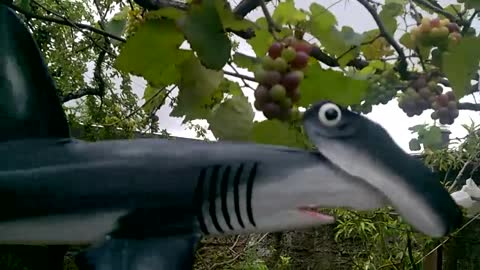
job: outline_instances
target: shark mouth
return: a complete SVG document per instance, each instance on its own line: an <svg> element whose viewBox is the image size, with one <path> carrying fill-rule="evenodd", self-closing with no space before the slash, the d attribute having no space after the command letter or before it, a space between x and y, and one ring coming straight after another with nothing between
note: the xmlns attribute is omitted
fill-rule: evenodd
<svg viewBox="0 0 480 270"><path fill-rule="evenodd" d="M320 222L327 223L333 223L335 220L336 219L332 216L324 214L319 212L318 209L322 207L314 205L310 205L308 206L301 206L297 208L300 212L301 212L317 219L319 219Z"/></svg>

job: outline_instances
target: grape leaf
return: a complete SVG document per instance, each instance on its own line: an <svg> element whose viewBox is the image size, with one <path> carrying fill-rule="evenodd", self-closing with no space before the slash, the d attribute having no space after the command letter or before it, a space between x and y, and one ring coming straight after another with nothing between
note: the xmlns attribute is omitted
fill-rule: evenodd
<svg viewBox="0 0 480 270"><path fill-rule="evenodd" d="M261 56L265 55L268 50L269 46L274 42L274 38L270 32L268 32L268 24L265 18L263 17L256 20L256 25L259 26L259 29L255 31L255 36L247 41L257 56ZM283 28L280 33L277 34L281 37L285 37L292 34L291 29Z"/></svg>
<svg viewBox="0 0 480 270"><path fill-rule="evenodd" d="M479 9L480 7L480 1L478 0L465 0L465 8L468 9Z"/></svg>
<svg viewBox="0 0 480 270"><path fill-rule="evenodd" d="M201 62L205 67L216 70L222 69L230 57L232 45L223 28L223 25L217 9L215 0L204 0L199 4L192 4L185 17L181 18L184 20L179 25L192 48L197 54Z"/></svg>
<svg viewBox="0 0 480 270"><path fill-rule="evenodd" d="M331 70L322 70L319 64L313 64L305 71L305 78L301 83L300 88L301 98L299 104L301 106L307 107L311 104L323 100L329 100L344 106L361 103L368 87L368 82L364 80L358 80L344 76L342 72Z"/></svg>
<svg viewBox="0 0 480 270"><path fill-rule="evenodd" d="M364 55L364 57L368 60L378 59L384 56L388 56L393 54L394 52L389 43L382 37L376 39L373 43L368 45L362 46L362 51Z"/></svg>
<svg viewBox="0 0 480 270"><path fill-rule="evenodd" d="M254 72L256 67L259 63L260 62L258 58L251 57L241 53L235 53L233 56L233 61L238 67L248 69L249 71Z"/></svg>
<svg viewBox="0 0 480 270"><path fill-rule="evenodd" d="M305 138L300 132L290 127L286 123L276 120L267 120L260 122L254 122L251 137L251 141L261 144L279 145L297 148L306 149Z"/></svg>
<svg viewBox="0 0 480 270"><path fill-rule="evenodd" d="M328 10L322 6L316 3L312 3L310 6L310 19L308 22L308 28L312 31L317 33L321 33L329 31L337 24L336 16Z"/></svg>
<svg viewBox="0 0 480 270"><path fill-rule="evenodd" d="M145 87L143 98L145 101L143 108L146 114L150 115L153 111L163 105L165 98L166 93L165 88L156 88L151 86L147 84L146 89Z"/></svg>
<svg viewBox="0 0 480 270"><path fill-rule="evenodd" d="M155 18L160 19L163 17L168 18L174 20L176 20L180 18L185 15L185 11L172 7L163 7L163 8L146 13L145 18L149 19L151 18Z"/></svg>
<svg viewBox="0 0 480 270"><path fill-rule="evenodd" d="M363 35L358 34L354 32L352 28L344 26L341 32L335 28L333 28L328 31L319 31L315 29L311 29L312 35L318 39L325 48L326 51L338 57L341 56L338 60L340 66L344 66L353 59L358 56L359 52L359 48L354 49L350 48L354 45L359 45L364 38Z"/></svg>
<svg viewBox="0 0 480 270"><path fill-rule="evenodd" d="M113 17L110 21L105 24L105 31L113 35L120 37L123 35L124 31L126 28L127 20L126 18L122 19L120 19ZM111 39L110 37L110 41L115 44L119 44L120 42L119 40Z"/></svg>
<svg viewBox="0 0 480 270"><path fill-rule="evenodd" d="M295 7L295 4L293 0L287 0L279 3L272 15L272 18L276 24L280 25L289 24L295 24L306 20L306 14Z"/></svg>
<svg viewBox="0 0 480 270"><path fill-rule="evenodd" d="M444 12L445 11L451 14L456 14L462 10L462 5L460 4L450 4L444 8ZM441 18L447 18L443 15L441 14L437 15ZM480 4L480 1L479 2Z"/></svg>
<svg viewBox="0 0 480 270"><path fill-rule="evenodd" d="M406 48L414 50L415 48L415 44L411 38L411 34L407 32L403 34L399 41L400 41L400 43L406 47Z"/></svg>
<svg viewBox="0 0 480 270"><path fill-rule="evenodd" d="M470 82L474 75L478 69L480 58L480 39L475 37L464 37L457 46L456 46L448 53L444 53L442 59L442 70L450 82L455 96L459 99L467 94L466 90L470 87Z"/></svg>
<svg viewBox="0 0 480 270"><path fill-rule="evenodd" d="M209 127L214 135L221 140L243 141L248 140L250 134L253 126L254 112L251 105L245 96L234 96L234 97L223 102L213 111L211 116L208 119Z"/></svg>
<svg viewBox="0 0 480 270"><path fill-rule="evenodd" d="M184 40L183 35L176 30L174 21L163 19L154 19L152 20L146 20L138 29L136 33L128 38L126 43L122 46L121 51L115 62L115 67L120 70L142 77L149 82L152 86L161 87L176 83L180 78L177 66L190 56L193 52L178 49Z"/></svg>
<svg viewBox="0 0 480 270"><path fill-rule="evenodd" d="M172 116L177 117L181 117L185 116L184 122L196 119L205 119L209 114L212 109L208 107L212 102L212 98L223 78L223 71L218 71L205 68L195 56L192 56L180 66L181 79L178 85L179 91L177 103L170 114Z"/></svg>
<svg viewBox="0 0 480 270"><path fill-rule="evenodd" d="M420 141L423 144L425 148L429 148L433 150L441 149L442 145L442 133L440 128L436 126L432 126L422 134Z"/></svg>
<svg viewBox="0 0 480 270"><path fill-rule="evenodd" d="M229 29L238 31L248 29L248 28L255 29L257 28L254 23L239 16L232 12L231 8L227 1L221 0L215 0L216 7L222 22L224 29Z"/></svg>
<svg viewBox="0 0 480 270"><path fill-rule="evenodd" d="M380 19L381 19L385 27L386 31L392 35L394 34L397 28L397 24L396 17L403 13L403 5L396 3L392 2L387 4L383 5L382 10L379 14Z"/></svg>
<svg viewBox="0 0 480 270"><path fill-rule="evenodd" d="M244 96L244 94L239 84L230 80L224 78L218 87L218 88L221 93L224 93L229 94L233 96Z"/></svg>

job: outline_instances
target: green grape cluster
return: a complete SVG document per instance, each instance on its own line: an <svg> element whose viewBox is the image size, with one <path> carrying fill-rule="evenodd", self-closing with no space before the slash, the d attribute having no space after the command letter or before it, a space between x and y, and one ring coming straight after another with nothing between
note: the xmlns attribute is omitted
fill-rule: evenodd
<svg viewBox="0 0 480 270"><path fill-rule="evenodd" d="M304 77L303 71L307 66L312 46L307 42L293 38L288 38L281 42L275 42L269 47L268 54L261 59L261 63L257 68L255 72L255 79L259 84L255 92L255 100L254 105L257 110L262 111L267 119L278 119L284 121L294 118L299 114L296 105L300 98L299 86Z"/></svg>
<svg viewBox="0 0 480 270"><path fill-rule="evenodd" d="M399 97L398 102L399 107L408 115L406 116L412 117L415 115L420 115L427 109L431 108L432 104L435 100L436 97L442 93L443 89L442 87L438 85L436 78L431 76L421 76L414 80L409 83L409 85Z"/></svg>
<svg viewBox="0 0 480 270"><path fill-rule="evenodd" d="M454 94L452 91L446 92L448 93L438 95L435 99L436 100L432 103L432 107L434 110L431 115L432 119L436 120L438 119L441 124L449 125L453 124L455 119L459 116L458 103Z"/></svg>
<svg viewBox="0 0 480 270"><path fill-rule="evenodd" d="M386 104L396 95L397 91L396 87L399 81L394 71L392 70L388 70L379 74L375 74L369 77L369 87L367 90L364 100L361 104L355 105L352 106L352 110L359 112L366 113L364 114L371 112L373 105Z"/></svg>

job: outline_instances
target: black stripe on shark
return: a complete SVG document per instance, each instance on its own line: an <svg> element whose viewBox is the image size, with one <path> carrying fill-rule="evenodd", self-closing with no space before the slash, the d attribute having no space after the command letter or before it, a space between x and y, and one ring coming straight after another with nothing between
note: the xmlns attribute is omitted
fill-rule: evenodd
<svg viewBox="0 0 480 270"><path fill-rule="evenodd" d="M253 216L252 201L253 185L259 163L255 162L252 163L241 163L237 166L227 165L223 166L219 165L201 169L198 179L198 184L195 193L194 205L196 206L196 211L201 230L206 235L212 234L208 227L206 222L209 217L217 233L223 233L227 230L233 231L245 227L244 221L255 227L255 221ZM240 191L240 185L246 185L246 192L242 201L241 198L243 195ZM242 215L241 205L244 201L247 213L246 217ZM227 227L223 229L219 222L218 218L223 218ZM228 206L228 200L233 201L234 209L234 214ZM220 203L221 213L218 213L217 203ZM235 221L238 227L234 227ZM205 205L209 206L206 209Z"/></svg>

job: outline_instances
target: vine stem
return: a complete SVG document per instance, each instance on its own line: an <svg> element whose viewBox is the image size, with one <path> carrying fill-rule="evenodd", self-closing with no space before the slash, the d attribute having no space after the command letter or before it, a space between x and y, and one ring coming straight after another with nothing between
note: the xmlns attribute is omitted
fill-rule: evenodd
<svg viewBox="0 0 480 270"><path fill-rule="evenodd" d="M456 234L464 229L480 216L480 213L478 213L467 222L444 240L430 251L415 263L417 265L423 261L423 260L434 252L441 247L453 237L451 235L452 235Z"/></svg>

